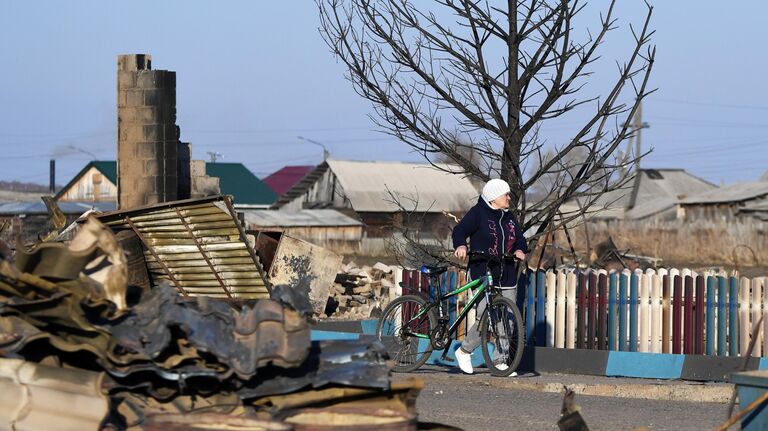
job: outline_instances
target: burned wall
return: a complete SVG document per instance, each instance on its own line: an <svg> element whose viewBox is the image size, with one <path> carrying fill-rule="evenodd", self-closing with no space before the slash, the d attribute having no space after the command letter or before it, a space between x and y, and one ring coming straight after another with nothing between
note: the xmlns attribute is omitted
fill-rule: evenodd
<svg viewBox="0 0 768 431"><path fill-rule="evenodd" d="M175 200L178 198L178 162L179 142L178 129L176 125L176 74L172 71L151 69L151 56L144 54L118 55L117 89L118 117L118 207L122 209Z"/></svg>

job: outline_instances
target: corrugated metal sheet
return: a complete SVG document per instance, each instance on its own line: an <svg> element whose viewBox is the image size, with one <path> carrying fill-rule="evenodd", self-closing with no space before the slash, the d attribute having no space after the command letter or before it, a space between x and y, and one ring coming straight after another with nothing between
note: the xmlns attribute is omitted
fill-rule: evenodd
<svg viewBox="0 0 768 431"><path fill-rule="evenodd" d="M685 205L698 204L734 203L758 198L762 196L768 195L768 182L760 181L755 182L742 182L719 188L695 195L683 200L681 203Z"/></svg>
<svg viewBox="0 0 768 431"><path fill-rule="evenodd" d="M408 210L413 209L411 199L418 199L418 205L415 210L421 212L463 211L467 210L476 203L479 193L468 178L441 171L427 164L422 164L395 162L368 162L329 160L327 162L341 185L354 210L360 212L396 212L401 209L393 202L389 192L398 195ZM445 164L436 164L447 170L457 170L457 167Z"/></svg>
<svg viewBox="0 0 768 431"><path fill-rule="evenodd" d="M182 293L191 296L199 295L222 298L246 299L269 298L269 291L261 264L248 241L235 213L229 196L215 196L205 198L171 202L141 208L107 213L97 217L116 232L128 229L134 230L146 247L145 256L153 285L168 282Z"/></svg>
<svg viewBox="0 0 768 431"><path fill-rule="evenodd" d="M79 215L91 209L102 211L112 211L116 209L116 202L58 202L58 206L64 214ZM17 202L0 204L0 214L5 215L36 214L48 214L45 204L40 200L32 202Z"/></svg>
<svg viewBox="0 0 768 431"><path fill-rule="evenodd" d="M252 226L261 227L326 227L349 226L362 226L363 223L332 209L307 209L309 210L290 211L262 210L246 210L242 211L246 222Z"/></svg>

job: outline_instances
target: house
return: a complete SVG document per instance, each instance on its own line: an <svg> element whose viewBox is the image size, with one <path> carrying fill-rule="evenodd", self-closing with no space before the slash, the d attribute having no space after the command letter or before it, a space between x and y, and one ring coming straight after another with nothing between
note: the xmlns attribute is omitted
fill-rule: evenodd
<svg viewBox="0 0 768 431"><path fill-rule="evenodd" d="M717 186L687 172L683 169L639 169L632 179L624 187L605 193L597 198L590 211L592 220L674 220L677 216L677 204L690 196L716 189ZM574 202L570 202L563 206L563 212L576 210L579 206Z"/></svg>
<svg viewBox="0 0 768 431"><path fill-rule="evenodd" d="M732 221L733 219L745 216L751 217L755 216L759 219L761 214L765 214L768 197L768 181L753 181L736 183L686 198L679 203L678 218L688 220Z"/></svg>
<svg viewBox="0 0 768 431"><path fill-rule="evenodd" d="M289 190L311 172L315 169L315 166L286 166L262 179L279 197Z"/></svg>
<svg viewBox="0 0 768 431"><path fill-rule="evenodd" d="M454 223L443 213L451 213L460 216L476 203L479 192L469 179L449 172L458 169L453 165L441 164L434 166L427 164L396 162L376 162L328 160L318 166L278 199L273 208L283 211L296 211L304 209L332 208L360 219L364 225L364 237L385 239L390 236L393 223L409 225L419 224L423 235L435 238L447 238Z"/></svg>
<svg viewBox="0 0 768 431"><path fill-rule="evenodd" d="M0 238L13 245L17 236L21 239L22 243L34 242L39 235L44 235L50 228L50 216L45 204L40 198L34 201L0 203ZM91 209L103 212L116 210L116 201L104 202L61 202L57 205L66 218L66 223L70 224L84 213Z"/></svg>
<svg viewBox="0 0 768 431"><path fill-rule="evenodd" d="M332 209L306 209L294 211L254 210L242 210L247 230L281 232L306 241L332 250L337 253L347 254L359 252L363 231L363 223L353 218Z"/></svg>
<svg viewBox="0 0 768 431"><path fill-rule="evenodd" d="M276 201L277 195L272 190L241 163L204 163L207 176L219 178L220 193L234 196L235 208L267 208ZM117 165L115 161L91 161L80 172L55 195L55 199L61 202L115 202L117 198Z"/></svg>

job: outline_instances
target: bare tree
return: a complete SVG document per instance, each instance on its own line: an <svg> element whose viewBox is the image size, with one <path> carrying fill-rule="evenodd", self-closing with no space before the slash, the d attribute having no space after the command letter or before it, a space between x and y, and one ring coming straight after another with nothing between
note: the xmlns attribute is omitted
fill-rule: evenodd
<svg viewBox="0 0 768 431"><path fill-rule="evenodd" d="M614 156L621 142L636 132L630 122L639 102L651 92L646 89L656 50L649 42L653 32L649 27L652 7L646 3L647 12L640 28L630 27L634 40L623 63L617 63L617 74L610 79L600 78L605 95L586 94L585 84L592 79L591 67L600 58L598 52L607 35L616 28L615 0L610 1L595 31L578 31L575 22L586 5L578 0L510 0L503 2L475 0L439 0L417 4L409 0L316 0L320 11L320 32L338 59L347 67L347 75L358 94L374 103L374 121L382 129L421 153L430 162L448 159L457 167L450 172L483 180L498 176L510 183L517 215L524 228L539 226L538 235L579 217L600 194L625 184L621 168L633 164L641 155L625 159ZM542 126L577 112L581 121L567 141L549 144L542 136ZM544 177L550 178L552 190L536 202L527 202L526 191ZM555 217L563 202L578 197L583 209Z"/></svg>

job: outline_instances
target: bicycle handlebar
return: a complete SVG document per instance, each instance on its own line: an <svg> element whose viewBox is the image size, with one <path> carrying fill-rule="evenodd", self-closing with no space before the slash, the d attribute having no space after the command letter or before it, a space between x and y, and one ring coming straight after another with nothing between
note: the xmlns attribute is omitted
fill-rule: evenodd
<svg viewBox="0 0 768 431"><path fill-rule="evenodd" d="M466 254L470 259L474 257L478 257L487 259L491 261L501 262L503 260L520 260L513 254L502 254L502 256L489 254L488 252L482 251L471 251Z"/></svg>

